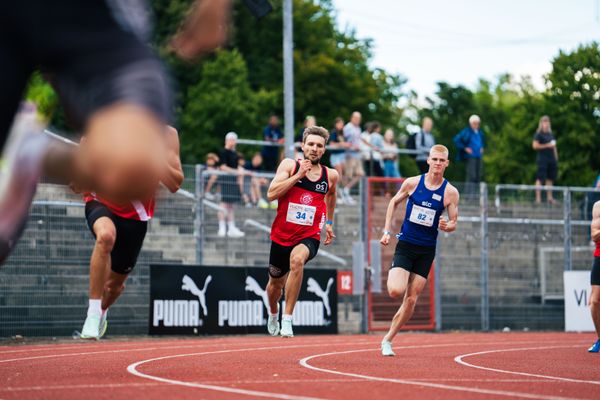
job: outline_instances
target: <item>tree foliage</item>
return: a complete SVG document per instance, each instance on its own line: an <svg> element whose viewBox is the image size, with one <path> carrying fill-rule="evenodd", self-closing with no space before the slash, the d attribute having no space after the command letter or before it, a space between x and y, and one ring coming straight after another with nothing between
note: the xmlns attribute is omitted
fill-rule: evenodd
<svg viewBox="0 0 600 400"><path fill-rule="evenodd" d="M372 43L368 40L360 40L352 30L342 31L336 25L334 8L330 0L294 0L294 40L295 114L296 128L300 126L305 115L315 115L319 124L329 127L337 115L347 119L353 110L361 111L365 121L378 119L383 126L402 129L409 123L418 124L425 115L434 118L434 135L455 154L452 137L466 125L471 114L480 114L488 144L485 155L485 179L491 183L533 183L536 166L532 140L540 117L545 114L551 117L560 157L558 184L588 186L600 170L600 52L597 42L582 45L570 52L560 51L552 61L552 70L546 77L546 90L537 91L529 79L502 75L492 82L481 79L474 89L438 81L436 93L423 103L416 101L416 93L404 93L405 78L371 67ZM175 58L169 49L169 40L176 31L193 0L150 0L156 21L152 45L165 62L175 80L176 116L182 136L182 155L185 162L201 162L205 154L222 146L224 133L232 130L247 138L258 138L270 113L283 114L282 0L272 0L274 11L259 21L252 17L241 2L236 2L233 11L231 41L223 49L196 62L186 63ZM34 101L53 126L64 130L65 122L56 94L38 73L33 75L26 97ZM464 165L452 162L447 176L454 180L464 180ZM401 157L401 169L404 176L418 172L411 158ZM405 110L398 106L400 99L408 105Z"/></svg>
<svg viewBox="0 0 600 400"><path fill-rule="evenodd" d="M600 170L600 82L600 52L597 42L582 46L570 53L562 51L552 60L552 70L546 78L547 90L537 92L528 77L516 80L511 75L502 75L493 83L481 79L478 86L474 91L460 85L454 86L439 81L435 98L429 98L425 106L417 109L417 117L431 116L435 122L435 133L439 143L449 146L451 153L455 151L451 138L468 124L470 114L479 114L482 120L482 129L486 132L487 146L484 157L485 171L485 180L490 183L533 183L536 169L535 161L536 155L531 145L541 115L549 115L552 121L553 132L557 138L559 157L559 169L558 184L589 186L594 180ZM448 171L449 179L464 180L464 164L454 163Z"/></svg>

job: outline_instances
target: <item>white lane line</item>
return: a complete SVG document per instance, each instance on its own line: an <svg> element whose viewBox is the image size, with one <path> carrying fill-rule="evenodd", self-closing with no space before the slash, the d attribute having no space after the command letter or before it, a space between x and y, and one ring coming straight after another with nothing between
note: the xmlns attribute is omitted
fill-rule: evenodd
<svg viewBox="0 0 600 400"><path fill-rule="evenodd" d="M517 375L561 381L573 383L582 383L600 385L600 381L586 380L553 376L547 375L529 373L486 367L469 363L463 360L466 358L479 355L506 352L526 351L537 350L545 350L563 348L582 348L581 345L567 345L562 346L548 346L523 348L501 349L484 351L460 355L455 357L454 361L464 366L489 371Z"/></svg>
<svg viewBox="0 0 600 400"><path fill-rule="evenodd" d="M151 341L146 339L139 341L134 340L126 342L121 341L115 342L106 340L96 341L90 341L82 340L76 345L66 345L59 343L47 345L27 345L27 349L10 350L4 351L0 350L0 356L12 353L22 353L40 351L53 351L77 349L101 349L107 347L126 347L134 344L139 345L146 344L155 346L182 345L192 346L201 343L206 343L206 346L235 345L242 345L261 344L265 341L260 338L256 340L249 340L237 342L228 337L227 339L211 339L167 340L169 341L155 340ZM347 342L347 338L339 338L339 342ZM269 338L266 340L277 340L277 338ZM363 336L366 338L369 336Z"/></svg>
<svg viewBox="0 0 600 400"><path fill-rule="evenodd" d="M101 389L124 388L135 387L158 386L166 386L167 384L151 382L153 383L133 383L111 384L87 384L65 385L48 385L44 386L14 387L10 387L0 388L0 392L14 392L37 391L57 390L74 389L95 389L99 388Z"/></svg>
<svg viewBox="0 0 600 400"><path fill-rule="evenodd" d="M314 400L319 398L291 395L286 394L233 388L225 386L220 386L203 383L188 382L165 378L140 372L136 369L141 365L153 362L176 358L230 353L254 351L276 350L287 349L317 347L330 346L333 344L329 343L324 343L303 345L281 346L256 347L241 349L224 350L207 352L181 354L165 356L140 361L131 364L127 367L127 371L135 376L160 382L189 387L251 396L275 398L289 400ZM339 343L337 345L350 345L365 344L358 341L351 341L353 342ZM232 381L227 384L232 384Z"/></svg>
<svg viewBox="0 0 600 400"><path fill-rule="evenodd" d="M188 382L165 378L143 373L137 370L138 366L151 362L182 357L186 357L206 355L221 354L249 351L258 351L280 349L331 346L333 343L320 343L322 344L308 345L282 346L226 350L207 352L172 355L143 360L132 364L127 367L128 372L140 377L166 383L210 390L220 391L239 394L243 394L267 397L283 398L287 399L290 397L278 397L287 395L266 392L248 391L233 388L200 383ZM474 345L470 343L459 342L461 343L451 343L427 345L404 346L403 348L415 348L444 347L466 345ZM365 342L355 341L344 343L338 343L338 345L355 345L366 344ZM547 398L551 400L566 400L563 398ZM496 345L505 343L492 342L484 344L492 344ZM376 351L372 348L365 350L358 351ZM425 386L436 384L421 383ZM361 375L356 377L364 379ZM527 341L524 343L531 343L531 341ZM368 344L375 344L369 341ZM539 344L539 341L534 342ZM233 384L233 381L228 384Z"/></svg>
<svg viewBox="0 0 600 400"><path fill-rule="evenodd" d="M252 342L240 343L228 343L209 345L211 344L199 344L176 346L158 346L142 348L130 349L104 350L100 351L54 354L48 355L17 358L0 360L0 364L5 363L21 361L35 360L39 359L58 358L74 356L82 356L104 354L120 353L139 352L145 351L166 350L206 347L211 347L227 345L232 346L236 346L248 344L260 345L263 346L268 343L265 343L253 341ZM349 344L349 342L332 343L330 341L329 344ZM371 343L363 341L364 342L352 342L356 344L360 344ZM273 339L268 339L270 343L267 344L273 344Z"/></svg>
<svg viewBox="0 0 600 400"><path fill-rule="evenodd" d="M487 395L493 395L533 399L548 400L572 400L575 398L542 395L510 391L477 388L451 385L428 382L406 379L386 378L368 375L358 374L317 367L310 365L308 361L318 358L346 354L375 351L379 352L379 350L369 349L355 350L325 353L309 356L304 358L299 361L300 365L304 367L315 371L338 375L366 379L364 380L376 381L434 388L446 390L475 393ZM393 348L400 349L424 348L441 347L434 345L424 345L422 346L402 346Z"/></svg>
<svg viewBox="0 0 600 400"><path fill-rule="evenodd" d="M157 382L149 382L147 383L118 383L114 384L98 383L67 385L49 385L0 387L0 392L16 392L35 391L58 390L74 389L119 388L162 386L169 386L172 384ZM214 385L225 384L233 385L246 384L264 384L287 383L340 383L363 382L363 378L332 378L328 379L324 378L320 379L284 379L262 380L223 380L207 381L202 383ZM427 382L473 382L496 383L530 383L547 382L547 379L467 379L458 378L430 379L421 378L412 380Z"/></svg>

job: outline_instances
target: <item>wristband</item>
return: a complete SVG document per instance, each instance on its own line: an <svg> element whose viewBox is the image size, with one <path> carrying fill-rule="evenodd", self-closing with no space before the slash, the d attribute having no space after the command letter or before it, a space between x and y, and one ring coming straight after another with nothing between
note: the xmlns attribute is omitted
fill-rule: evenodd
<svg viewBox="0 0 600 400"><path fill-rule="evenodd" d="M383 234L386 235L391 235L391 232L387 230L384 230Z"/></svg>
<svg viewBox="0 0 600 400"><path fill-rule="evenodd" d="M326 225L333 225L333 221L331 220L326 220Z"/></svg>

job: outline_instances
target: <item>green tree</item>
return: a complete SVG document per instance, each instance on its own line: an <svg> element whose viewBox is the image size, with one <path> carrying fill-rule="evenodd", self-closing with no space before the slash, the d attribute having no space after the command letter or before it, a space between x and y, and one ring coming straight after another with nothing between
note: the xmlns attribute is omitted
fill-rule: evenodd
<svg viewBox="0 0 600 400"><path fill-rule="evenodd" d="M260 111L272 107L276 100L272 93L265 90L253 91L248 82L246 65L240 53L235 50L230 51L224 50L218 52L215 58L203 63L200 72L198 81L188 87L184 97L183 107L181 111L182 149L185 162L196 163L202 162L201 156L210 151L215 151L223 146L224 135L229 131L235 131L246 137L259 130L262 123L262 115Z"/></svg>
<svg viewBox="0 0 600 400"><path fill-rule="evenodd" d="M547 114L552 118L552 127L557 139L557 146L559 154L559 184L587 186L593 183L600 169L600 49L597 41L586 45L582 45L572 52L568 53L561 51L552 63L552 70L547 77L548 91L544 94L548 104Z"/></svg>

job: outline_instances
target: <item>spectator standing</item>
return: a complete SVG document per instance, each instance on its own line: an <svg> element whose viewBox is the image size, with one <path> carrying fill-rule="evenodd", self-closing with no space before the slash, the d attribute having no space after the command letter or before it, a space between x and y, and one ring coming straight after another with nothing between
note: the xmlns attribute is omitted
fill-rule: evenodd
<svg viewBox="0 0 600 400"><path fill-rule="evenodd" d="M263 130L263 140L275 144L282 144L284 140L284 136L281 130L280 123L278 116L274 114L270 116L268 125ZM263 164L266 171L275 171L279 161L280 150L279 146L270 146L264 145L261 152Z"/></svg>
<svg viewBox="0 0 600 400"><path fill-rule="evenodd" d="M235 224L234 213L234 206L241 201L241 192L238 177L244 170L239 167L238 154L235 150L238 136L235 132L229 132L225 137L225 147L221 151L219 157L219 169L228 174L220 176L221 190L221 207L225 211L219 211L218 215L219 225L218 236L222 237L227 236L233 238L239 238L245 236L244 232L237 228Z"/></svg>
<svg viewBox="0 0 600 400"><path fill-rule="evenodd" d="M360 134L361 141L359 147L360 147L361 159L363 165L363 169L367 176L373 175L372 167L371 162L371 158L372 148L370 144L370 136L373 130L373 123L369 121L365 124L364 131Z"/></svg>
<svg viewBox="0 0 600 400"><path fill-rule="evenodd" d="M369 138L369 145L371 149L370 156L371 154L371 162L372 176L384 177L383 160L384 140L381 134L381 126L378 121L374 121L371 125L371 132Z"/></svg>
<svg viewBox="0 0 600 400"><path fill-rule="evenodd" d="M256 176L255 173L264 172L263 165L263 158L260 153L255 153L250 161L246 162L244 168L254 175L250 176L246 176L246 184L249 184L249 190L252 203L260 208L268 208L269 204L262 196L262 187L268 183L267 179L261 176Z"/></svg>
<svg viewBox="0 0 600 400"><path fill-rule="evenodd" d="M212 193L212 189L216 182L219 175L213 174L207 174L207 182L206 186L204 190L204 197L209 200L214 200L221 194L217 193ZM211 152L206 155L206 169L210 171L217 171L219 163L219 158L217 154Z"/></svg>
<svg viewBox="0 0 600 400"><path fill-rule="evenodd" d="M415 149L420 152L416 156L415 160L419 170L422 175L427 172L429 168L427 161L431 147L432 147L436 144L435 139L432 133L433 123L432 119L428 117L424 117L422 121L422 129L416 133L415 142Z"/></svg>
<svg viewBox="0 0 600 400"><path fill-rule="evenodd" d="M387 129L384 135L383 151L384 171L384 176L387 177L397 178L401 177L398 165L398 152L397 154L398 147L395 141L394 136L394 131L391 129Z"/></svg>
<svg viewBox="0 0 600 400"><path fill-rule="evenodd" d="M534 135L532 146L537 153L536 161L537 165L537 169L535 185L538 187L536 190L536 203L541 203L541 189L540 188L543 182L547 188L547 202L554 205L556 202L553 197L553 193L551 189L557 177L558 165L558 155L555 137L552 132L550 118L545 115L540 118L537 131Z"/></svg>
<svg viewBox="0 0 600 400"><path fill-rule="evenodd" d="M342 195L346 204L354 204L356 203L350 195L350 191L354 185L356 185L364 174L364 170L362 165L360 149L361 139L361 129L360 125L362 117L361 113L355 110L352 114L349 122L343 127L344 137L349 147L346 154L346 174L348 180L342 191Z"/></svg>
<svg viewBox="0 0 600 400"><path fill-rule="evenodd" d="M329 150L331 166L338 172L341 182L345 182L345 171L346 149L348 148L348 144L345 139L343 131L344 125L343 118L339 117L335 119L333 128L330 132L329 141L330 150Z"/></svg>
<svg viewBox="0 0 600 400"><path fill-rule="evenodd" d="M485 147L485 138L484 133L480 128L480 117L476 115L471 115L469 119L469 126L466 127L455 136L453 140L459 153L459 158L466 161L466 165L467 193L472 195L476 193L477 187L482 180L482 173L483 166L482 159Z"/></svg>

